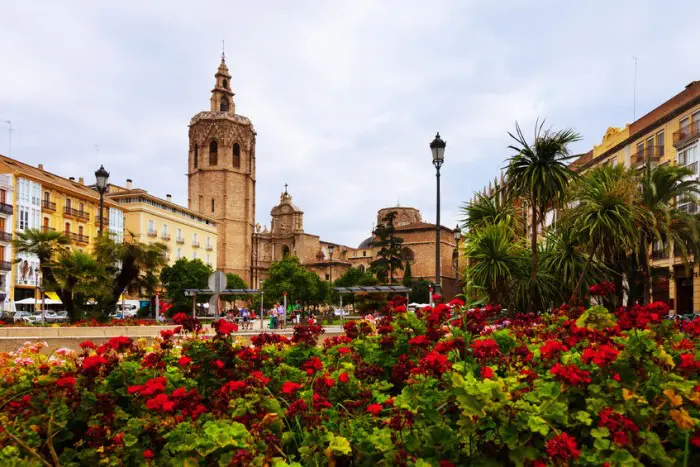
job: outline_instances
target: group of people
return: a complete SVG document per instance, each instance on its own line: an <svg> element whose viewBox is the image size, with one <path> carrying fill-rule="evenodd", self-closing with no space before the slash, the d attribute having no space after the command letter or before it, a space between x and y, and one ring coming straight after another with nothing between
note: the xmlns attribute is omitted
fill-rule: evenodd
<svg viewBox="0 0 700 467"><path fill-rule="evenodd" d="M253 330L253 323L256 318L255 310L249 310L244 306L239 309L235 306L226 313L226 319L230 321L237 322L241 330Z"/></svg>

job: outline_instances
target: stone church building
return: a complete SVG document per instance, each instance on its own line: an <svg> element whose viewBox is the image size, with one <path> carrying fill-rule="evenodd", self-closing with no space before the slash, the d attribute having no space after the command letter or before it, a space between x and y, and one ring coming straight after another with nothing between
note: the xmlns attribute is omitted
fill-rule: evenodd
<svg viewBox="0 0 700 467"><path fill-rule="evenodd" d="M256 223L256 157L255 153L256 133L251 120L235 112L234 94L231 89L231 76L223 56L211 92L210 110L197 113L191 120L189 126L188 187L188 207L192 210L215 219L218 232L217 264L219 270L239 274L252 288L259 288L267 276L271 264L289 254L297 256L302 264L325 280L336 280L351 266L367 269L378 253L370 237L354 248L322 240L319 236L304 232L303 211L294 205L286 186L278 205L272 208L270 228ZM378 224L388 211L398 211L395 223L397 234L404 240L403 257L411 263L413 277L433 281L435 272L435 225L423 222L419 211L415 208L395 207L380 210L376 217ZM456 248L453 230L441 227L441 272L444 295L454 295L456 276L455 262ZM403 273L399 270L394 279L400 281Z"/></svg>

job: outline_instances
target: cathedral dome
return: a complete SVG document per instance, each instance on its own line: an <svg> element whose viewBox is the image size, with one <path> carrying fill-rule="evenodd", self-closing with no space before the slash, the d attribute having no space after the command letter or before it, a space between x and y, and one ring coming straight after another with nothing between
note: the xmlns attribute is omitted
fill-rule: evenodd
<svg viewBox="0 0 700 467"><path fill-rule="evenodd" d="M374 242L374 238L373 237L369 237L361 242L357 249L368 249L372 247Z"/></svg>

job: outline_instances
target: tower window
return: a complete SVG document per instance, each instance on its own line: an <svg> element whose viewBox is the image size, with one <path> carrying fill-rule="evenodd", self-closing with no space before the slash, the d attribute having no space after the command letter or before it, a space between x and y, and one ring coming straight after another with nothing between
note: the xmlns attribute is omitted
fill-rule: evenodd
<svg viewBox="0 0 700 467"><path fill-rule="evenodd" d="M228 83L227 79L223 79L222 84L223 88L227 88L228 87Z"/></svg>
<svg viewBox="0 0 700 467"><path fill-rule="evenodd" d="M195 143L194 150L194 168L197 168L198 166L198 147Z"/></svg>
<svg viewBox="0 0 700 467"><path fill-rule="evenodd" d="M240 168L240 146L238 143L234 143L233 148L233 167L238 168Z"/></svg>
<svg viewBox="0 0 700 467"><path fill-rule="evenodd" d="M217 142L213 140L210 144L209 149L209 166L213 166L217 165L218 161L218 146Z"/></svg>
<svg viewBox="0 0 700 467"><path fill-rule="evenodd" d="M228 100L226 97L222 97L220 103L220 111L228 111L229 105Z"/></svg>
<svg viewBox="0 0 700 467"><path fill-rule="evenodd" d="M215 209L215 203L214 199L211 199L211 210L212 214L214 213Z"/></svg>

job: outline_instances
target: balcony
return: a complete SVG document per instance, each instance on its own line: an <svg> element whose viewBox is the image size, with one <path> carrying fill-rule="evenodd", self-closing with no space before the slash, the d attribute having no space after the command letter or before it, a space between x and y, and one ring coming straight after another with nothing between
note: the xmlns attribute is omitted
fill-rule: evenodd
<svg viewBox="0 0 700 467"><path fill-rule="evenodd" d="M89 237L85 235L80 234L76 233L68 232L65 234L67 234L72 242L87 244L89 243Z"/></svg>
<svg viewBox="0 0 700 467"><path fill-rule="evenodd" d="M664 153L664 146L647 146L645 149L634 154L631 158L631 163L632 167L636 168L640 168L646 165L647 162L657 162L663 157Z"/></svg>
<svg viewBox="0 0 700 467"><path fill-rule="evenodd" d="M98 226L99 226L101 218L102 219L104 219L104 225L108 225L109 221L107 217L103 218L101 217L103 216L97 215L95 217L95 225Z"/></svg>
<svg viewBox="0 0 700 467"><path fill-rule="evenodd" d="M162 233L160 238L165 241L169 241L171 238L170 234L164 233Z"/></svg>
<svg viewBox="0 0 700 467"><path fill-rule="evenodd" d="M7 261L0 261L0 270L6 271L10 271L12 268L12 263Z"/></svg>
<svg viewBox="0 0 700 467"><path fill-rule="evenodd" d="M12 241L12 233L6 232L0 232L0 242L8 242Z"/></svg>
<svg viewBox="0 0 700 467"><path fill-rule="evenodd" d="M198 248L200 247L200 243L197 241L193 241L192 243L192 247L194 248Z"/></svg>
<svg viewBox="0 0 700 467"><path fill-rule="evenodd" d="M4 203L0 203L0 213L5 214L12 215L13 213L13 206L10 204Z"/></svg>
<svg viewBox="0 0 700 467"><path fill-rule="evenodd" d="M48 200L42 200L42 209L55 212L56 210L56 204L55 202L51 202Z"/></svg>
<svg viewBox="0 0 700 467"><path fill-rule="evenodd" d="M668 257L667 251L663 250L654 250L651 252L651 256L650 256L652 260L657 260L664 259Z"/></svg>
<svg viewBox="0 0 700 467"><path fill-rule="evenodd" d="M181 245L185 243L185 242L184 238L177 238L176 241L176 243Z"/></svg>
<svg viewBox="0 0 700 467"><path fill-rule="evenodd" d="M677 148L687 145L697 140L700 136L700 119L687 126L682 128L678 131L673 133L673 145Z"/></svg>
<svg viewBox="0 0 700 467"><path fill-rule="evenodd" d="M152 238L156 238L157 236L158 235L156 231L148 231L147 234L147 236Z"/></svg>
<svg viewBox="0 0 700 467"><path fill-rule="evenodd" d="M211 245L206 245L206 251L213 251L213 246Z"/></svg>
<svg viewBox="0 0 700 467"><path fill-rule="evenodd" d="M89 220L89 213L76 209L69 207L64 207L64 216L76 218L82 220Z"/></svg>

